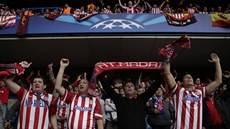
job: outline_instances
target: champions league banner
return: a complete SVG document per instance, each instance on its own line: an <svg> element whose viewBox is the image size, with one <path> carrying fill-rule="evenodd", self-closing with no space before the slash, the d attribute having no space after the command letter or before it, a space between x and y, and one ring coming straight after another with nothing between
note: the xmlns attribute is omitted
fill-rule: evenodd
<svg viewBox="0 0 230 129"><path fill-rule="evenodd" d="M190 24L186 26L179 26L181 27L169 25L164 15L162 14L153 14L147 13L145 14L98 14L90 17L83 20L78 21L73 15L61 15L57 17L53 18L55 20L50 20L43 16L31 16L28 22L28 27L26 31L26 35L33 34L64 34L62 33L71 34L82 34L86 33L87 34L91 33L96 34L107 33L111 34L122 33L158 33L156 34L163 33L204 33L224 33L229 34L230 30L225 28L217 27L212 26L211 14L195 14L197 22ZM9 28L0 30L0 35L16 35L17 29L20 24L19 23L21 17L17 15L16 26Z"/></svg>

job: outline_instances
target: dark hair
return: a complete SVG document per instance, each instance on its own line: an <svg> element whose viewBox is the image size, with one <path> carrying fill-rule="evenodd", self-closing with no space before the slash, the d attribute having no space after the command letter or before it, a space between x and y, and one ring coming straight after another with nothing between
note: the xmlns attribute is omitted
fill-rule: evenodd
<svg viewBox="0 0 230 129"><path fill-rule="evenodd" d="M61 85L66 89L69 91L71 91L70 87L70 83L68 81L64 80L62 80L62 84Z"/></svg>
<svg viewBox="0 0 230 129"><path fill-rule="evenodd" d="M33 77L32 75L31 82L32 84L35 78L39 78L42 79L44 84L46 84L46 81L44 77L40 75L34 75Z"/></svg>
<svg viewBox="0 0 230 129"><path fill-rule="evenodd" d="M127 78L124 82L123 86L124 86L128 83L132 83L135 84L133 80L131 78Z"/></svg>
<svg viewBox="0 0 230 129"><path fill-rule="evenodd" d="M126 79L124 83L122 88L124 89L124 87L125 87L127 83L132 83L134 86L135 90L139 89L135 86L135 82L130 78L129 78L127 79Z"/></svg>
<svg viewBox="0 0 230 129"><path fill-rule="evenodd" d="M183 81L184 76L187 75L191 75L193 78L193 75L192 74L188 72L184 72L183 74L182 72L181 79L179 80Z"/></svg>

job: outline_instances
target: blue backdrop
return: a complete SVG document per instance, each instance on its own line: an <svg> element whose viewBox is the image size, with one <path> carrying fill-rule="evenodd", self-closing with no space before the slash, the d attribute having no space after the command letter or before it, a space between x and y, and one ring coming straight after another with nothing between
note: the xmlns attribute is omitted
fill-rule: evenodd
<svg viewBox="0 0 230 129"><path fill-rule="evenodd" d="M29 22L27 30L27 34L49 34L72 33L77 34L80 33L217 33L230 34L230 28L212 27L212 22L210 14L196 14L195 17L197 20L197 22L186 26L172 26L168 24L163 14L152 14L146 13L148 14L98 14L93 16L86 20L80 22L76 20L72 15L62 15L54 20L47 19L43 16L31 16ZM17 16L17 21L15 27L0 30L0 35L8 34L16 34L18 23L20 19L20 16Z"/></svg>

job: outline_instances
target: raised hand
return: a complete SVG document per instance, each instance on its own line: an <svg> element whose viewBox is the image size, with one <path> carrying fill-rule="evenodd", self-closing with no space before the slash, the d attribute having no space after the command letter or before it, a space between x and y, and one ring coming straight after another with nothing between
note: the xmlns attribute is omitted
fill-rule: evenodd
<svg viewBox="0 0 230 129"><path fill-rule="evenodd" d="M211 59L207 61L214 63L215 62L219 62L220 60L217 54L215 53L211 53L210 57L211 55Z"/></svg>
<svg viewBox="0 0 230 129"><path fill-rule="evenodd" d="M19 63L23 68L29 68L32 63L33 62L28 63L27 61L23 61Z"/></svg>
<svg viewBox="0 0 230 129"><path fill-rule="evenodd" d="M69 59L63 58L62 58L60 62L61 67L67 67L68 66L70 62L69 63Z"/></svg>
<svg viewBox="0 0 230 129"><path fill-rule="evenodd" d="M229 78L230 78L230 72L228 71L224 71L222 75L224 76L222 77Z"/></svg>
<svg viewBox="0 0 230 129"><path fill-rule="evenodd" d="M48 68L49 70L53 70L53 63L49 63L51 64L48 64Z"/></svg>

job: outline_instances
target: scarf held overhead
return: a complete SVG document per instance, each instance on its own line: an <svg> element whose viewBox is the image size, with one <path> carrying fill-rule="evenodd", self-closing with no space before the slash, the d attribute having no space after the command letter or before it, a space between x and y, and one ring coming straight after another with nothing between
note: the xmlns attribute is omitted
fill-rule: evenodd
<svg viewBox="0 0 230 129"><path fill-rule="evenodd" d="M166 62L171 62L176 56L175 47L178 46L182 48L190 49L191 47L191 43L189 37L186 35L181 36L179 39L178 39L167 45L163 48L161 48L159 53L164 57Z"/></svg>
<svg viewBox="0 0 230 129"><path fill-rule="evenodd" d="M0 75L0 80L5 77L10 76L13 74L15 74L19 75L23 74L25 70L20 64L16 63L12 64L0 64L0 70L1 68Z"/></svg>
<svg viewBox="0 0 230 129"><path fill-rule="evenodd" d="M90 83L89 93L92 94L94 93L94 90L96 86L96 77L100 74L105 71L113 70L130 69L152 69L161 70L162 68L163 63L161 62L100 62L96 64L91 78Z"/></svg>

